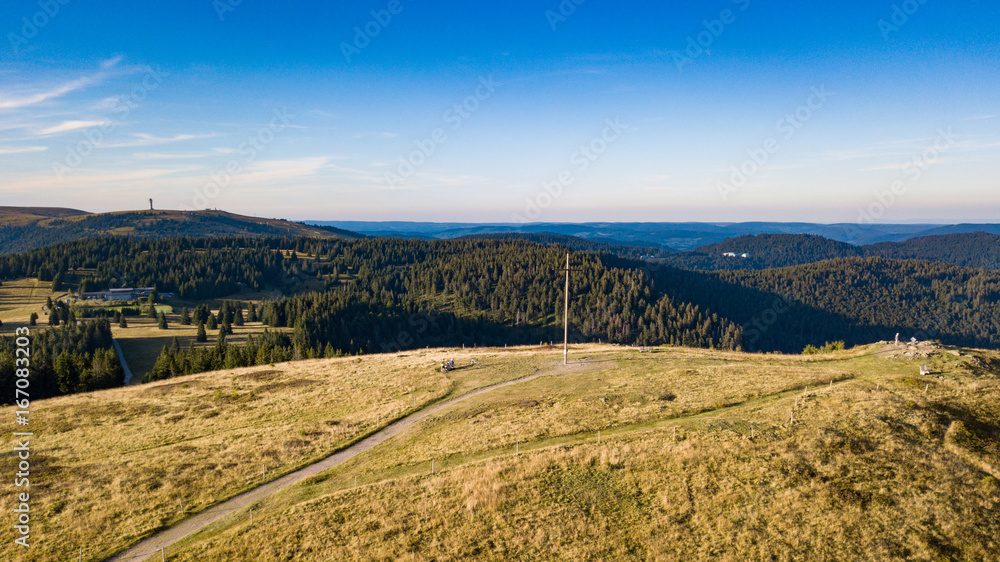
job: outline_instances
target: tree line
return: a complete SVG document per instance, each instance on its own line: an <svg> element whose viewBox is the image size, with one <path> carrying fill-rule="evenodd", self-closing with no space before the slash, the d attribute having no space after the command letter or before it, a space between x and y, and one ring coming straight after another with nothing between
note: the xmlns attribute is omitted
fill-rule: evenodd
<svg viewBox="0 0 1000 562"><path fill-rule="evenodd" d="M89 322L75 323L65 323L59 326L37 331L32 330L29 380L32 398L44 398L73 393L117 387L124 384L124 372L112 344L111 324L106 318ZM12 403L14 399L15 379L15 339L11 337L0 337L0 403Z"/></svg>
<svg viewBox="0 0 1000 562"><path fill-rule="evenodd" d="M542 245L527 240L479 239L436 241L389 239L336 240L238 237L233 238L148 240L105 238L66 243L0 259L0 274L5 278L49 275L84 284L154 285L158 290L182 293L181 287L202 287L190 293L226 297L242 287L278 289L287 295L251 306L229 301L214 315L203 304L182 315L181 322L199 326L199 340L207 342L205 330L258 320L275 329L241 347L219 341L209 348L165 348L151 378L292 359L395 351L430 346L529 344L560 340L563 302L562 273L566 248L559 244ZM574 253L569 316L573 341L648 345L669 344L721 349L797 352L808 346L842 341L851 345L892 338L895 333L960 345L1000 347L1000 273L926 261L855 257L777 269L704 272L677 268L652 260L606 252ZM76 322L59 306L49 322Z"/></svg>

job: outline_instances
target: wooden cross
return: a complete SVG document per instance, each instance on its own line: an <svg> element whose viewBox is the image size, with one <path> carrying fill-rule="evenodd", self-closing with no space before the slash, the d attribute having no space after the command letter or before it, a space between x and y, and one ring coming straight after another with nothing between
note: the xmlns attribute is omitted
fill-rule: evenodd
<svg viewBox="0 0 1000 562"><path fill-rule="evenodd" d="M582 271L578 269L570 269L569 262L570 255L567 251L566 258L566 268L557 270L566 274L565 281L565 296L564 319L564 365L568 364L568 318L569 296L569 292L570 272L577 271Z"/></svg>

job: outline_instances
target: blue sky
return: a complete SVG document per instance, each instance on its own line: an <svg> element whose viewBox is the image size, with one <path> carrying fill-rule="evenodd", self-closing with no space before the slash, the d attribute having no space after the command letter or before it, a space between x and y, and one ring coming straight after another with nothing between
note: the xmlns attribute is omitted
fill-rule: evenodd
<svg viewBox="0 0 1000 562"><path fill-rule="evenodd" d="M0 16L0 205L70 206L94 212L142 208L151 197L159 208L218 208L240 213L313 220L548 221L719 221L914 222L998 221L1000 208L1000 6L979 0L796 2L722 0L699 3L582 1L484 3L383 0L351 3L208 0L186 3L127 3L78 0L6 1Z"/></svg>

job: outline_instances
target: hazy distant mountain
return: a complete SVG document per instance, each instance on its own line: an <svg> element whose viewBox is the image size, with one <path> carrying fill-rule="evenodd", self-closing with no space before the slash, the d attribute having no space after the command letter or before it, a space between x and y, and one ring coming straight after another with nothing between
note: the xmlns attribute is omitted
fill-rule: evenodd
<svg viewBox="0 0 1000 562"><path fill-rule="evenodd" d="M355 238L361 235L336 228L312 226L283 220L243 216L220 211L188 211L154 210L101 213L90 213L69 209L0 207L0 253L16 253L61 242L107 235L117 235L150 238L162 238L180 236L203 237L230 236L305 236L323 238Z"/></svg>
<svg viewBox="0 0 1000 562"><path fill-rule="evenodd" d="M1000 234L1000 225L934 225L930 224L904 225L883 224L874 225L752 222L742 223L530 223L526 224L484 223L373 222L353 221L306 221L310 224L333 226L368 235L428 239L447 239L470 235L507 232L560 234L596 241L660 248L668 250L688 251L739 236L765 234L809 234L855 245L865 245L883 242L898 242L926 235L983 231Z"/></svg>
<svg viewBox="0 0 1000 562"><path fill-rule="evenodd" d="M883 242L871 245L857 246L813 235L799 234L766 234L735 237L720 243L703 246L691 252L676 253L665 256L662 261L666 264L676 267L709 271L714 270L756 270L814 263L823 260L862 257L879 257L893 259L919 259L977 268L1000 269L1000 236L981 232L915 237L903 242Z"/></svg>

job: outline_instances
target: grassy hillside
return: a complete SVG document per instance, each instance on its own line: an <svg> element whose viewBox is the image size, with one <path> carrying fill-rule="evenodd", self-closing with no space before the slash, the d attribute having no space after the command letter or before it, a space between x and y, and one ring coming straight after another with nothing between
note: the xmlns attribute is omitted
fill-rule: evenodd
<svg viewBox="0 0 1000 562"><path fill-rule="evenodd" d="M881 356L882 348L869 348L865 354L847 352L814 360L678 351L642 356L588 349L589 365L551 379L509 389L425 422L377 454L366 455L256 506L254 527L238 512L185 545L177 560L240 559L256 555L272 559L568 559L581 560L710 559L883 559L989 559L999 546L1000 522L992 515L1000 503L997 408L1000 392L996 375L981 370L981 359L938 352L929 360L940 376L917 380L914 361ZM435 474L430 474L429 459L436 459ZM352 489L355 474L363 484Z"/></svg>
<svg viewBox="0 0 1000 562"><path fill-rule="evenodd" d="M31 207L20 207L0 206L0 226L22 226L36 223L51 218L64 218L85 215L89 213L75 209L59 208Z"/></svg>
<svg viewBox="0 0 1000 562"><path fill-rule="evenodd" d="M79 211L24 208L0 208L0 253L15 253L68 241L108 235L134 236L143 238L243 236L304 236L318 238L358 238L357 234L330 227L318 227L276 219L243 216L222 211L183 211L161 210L129 211L91 214Z"/></svg>
<svg viewBox="0 0 1000 562"><path fill-rule="evenodd" d="M31 472L33 538L30 560L66 560L77 556L82 545L88 560L102 560L140 538L206 507L323 457L400 416L456 391L511 378L515 371L502 364L444 375L436 368L441 354L430 351L411 355L309 361L211 373L150 384L33 402ZM1 532L0 560L22 560L20 548L14 544L10 526ZM17 471L13 452L3 451L0 469L9 475ZM12 477L0 485L0 491L8 498L15 492ZM0 408L0 415L14 418L14 407Z"/></svg>
<svg viewBox="0 0 1000 562"><path fill-rule="evenodd" d="M139 387L65 397L38 403L37 448L37 556L67 560L85 546L84 560L99 560L155 529L202 508L260 481L260 461L266 459L275 476L373 429L376 413L383 420L439 397L538 372L546 376L484 394L430 416L376 448L254 506L254 527L239 510L168 553L174 560L241 559L571 559L984 559L999 548L1000 522L992 515L1000 503L1000 356L986 352L877 345L818 357L760 355L675 348L640 354L624 347L589 345L574 350L570 367L558 366L561 353L545 349L478 350L481 367L441 374L434 368L439 358L454 357L461 366L473 355L470 351L425 350L415 353L313 361L191 376ZM932 378L916 374L921 362L933 366ZM0 558L16 555L5 539Z"/></svg>
<svg viewBox="0 0 1000 562"><path fill-rule="evenodd" d="M66 295L66 291L56 292L51 291L51 282L45 282L34 279L4 280L0 286L0 322L4 323L0 329L0 335L12 335L17 327L27 326L31 313L35 313L39 316L41 324L45 323L46 314L43 309L48 298L56 299Z"/></svg>

